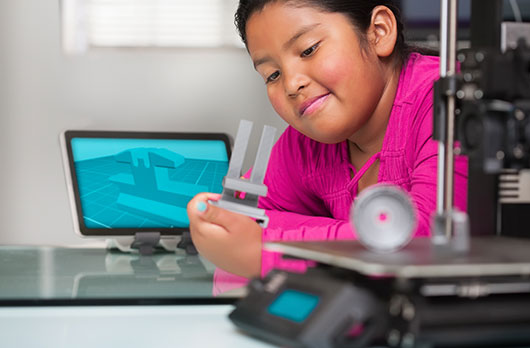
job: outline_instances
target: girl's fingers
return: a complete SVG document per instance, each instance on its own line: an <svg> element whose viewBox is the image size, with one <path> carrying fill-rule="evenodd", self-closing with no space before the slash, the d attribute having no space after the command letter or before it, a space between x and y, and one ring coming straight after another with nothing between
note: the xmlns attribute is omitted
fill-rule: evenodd
<svg viewBox="0 0 530 348"><path fill-rule="evenodd" d="M196 202L195 208L198 214L203 221L206 221L212 224L218 225L229 231L235 229L243 216L241 215L216 206L206 201L201 201Z"/></svg>

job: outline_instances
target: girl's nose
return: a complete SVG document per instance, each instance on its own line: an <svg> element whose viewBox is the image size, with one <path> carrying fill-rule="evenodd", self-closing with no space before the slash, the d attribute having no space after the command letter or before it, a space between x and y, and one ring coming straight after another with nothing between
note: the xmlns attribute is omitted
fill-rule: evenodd
<svg viewBox="0 0 530 348"><path fill-rule="evenodd" d="M309 84L309 79L306 74L296 73L285 76L284 74L285 87L286 93L288 96L293 98L297 96L301 91L303 89Z"/></svg>

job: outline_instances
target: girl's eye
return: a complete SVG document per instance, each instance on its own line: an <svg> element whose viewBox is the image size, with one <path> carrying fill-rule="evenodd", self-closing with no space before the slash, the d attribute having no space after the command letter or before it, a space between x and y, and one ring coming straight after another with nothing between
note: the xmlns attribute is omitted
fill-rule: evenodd
<svg viewBox="0 0 530 348"><path fill-rule="evenodd" d="M279 71L276 71L270 75L266 78L266 83L272 82L276 80L279 76L280 75Z"/></svg>
<svg viewBox="0 0 530 348"><path fill-rule="evenodd" d="M305 50L301 53L301 57L306 57L310 56L315 52L319 45L319 43L316 43L316 44Z"/></svg>

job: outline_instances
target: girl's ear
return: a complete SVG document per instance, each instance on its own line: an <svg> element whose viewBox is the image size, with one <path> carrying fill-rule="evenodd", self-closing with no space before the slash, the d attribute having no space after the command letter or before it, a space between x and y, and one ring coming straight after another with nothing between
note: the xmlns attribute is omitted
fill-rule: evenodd
<svg viewBox="0 0 530 348"><path fill-rule="evenodd" d="M387 6L376 6L372 12L371 24L369 30L368 30L370 42L371 42L376 54L380 57L387 57L391 55L395 46L397 38L397 24L396 19L392 11Z"/></svg>

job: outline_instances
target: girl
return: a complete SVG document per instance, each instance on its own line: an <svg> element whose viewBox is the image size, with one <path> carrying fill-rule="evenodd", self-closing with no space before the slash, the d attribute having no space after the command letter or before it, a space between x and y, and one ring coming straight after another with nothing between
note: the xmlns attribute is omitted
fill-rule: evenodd
<svg viewBox="0 0 530 348"><path fill-rule="evenodd" d="M256 70L264 80L270 102L278 114L290 125L274 145L264 183L268 186L268 196L259 200L259 207L266 209L270 219L269 226L263 230L250 218L210 205L206 201L219 199L219 195L205 193L197 195L188 205L192 239L199 252L222 269L246 277L266 274L272 267L297 268L296 261L281 260L279 255L261 250L264 241L348 239L356 238L348 219L349 209L354 199L363 189L380 182L394 183L409 192L417 208L418 222L417 236L429 235L430 217L435 209L436 193L437 143L432 139L433 83L438 77L439 66L438 59L411 51L405 44L398 10L391 0L241 0L236 15L236 24ZM462 210L466 209L467 161L461 157L455 162L455 206Z"/></svg>

